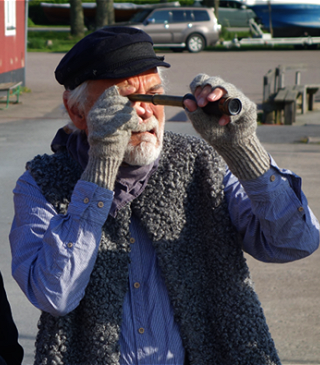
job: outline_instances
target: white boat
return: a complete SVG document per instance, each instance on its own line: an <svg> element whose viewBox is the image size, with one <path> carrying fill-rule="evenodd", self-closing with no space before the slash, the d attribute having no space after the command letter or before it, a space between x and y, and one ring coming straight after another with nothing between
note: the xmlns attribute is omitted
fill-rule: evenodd
<svg viewBox="0 0 320 365"><path fill-rule="evenodd" d="M243 0L243 3L254 11L258 19L266 30L272 33L273 37L288 37L311 36L320 36L320 0Z"/></svg>

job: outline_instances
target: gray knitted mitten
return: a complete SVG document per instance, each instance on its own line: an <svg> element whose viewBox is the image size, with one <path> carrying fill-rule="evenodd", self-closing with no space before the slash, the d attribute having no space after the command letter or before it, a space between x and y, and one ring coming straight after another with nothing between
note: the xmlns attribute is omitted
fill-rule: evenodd
<svg viewBox="0 0 320 365"><path fill-rule="evenodd" d="M138 116L134 108L131 107L128 98L120 95L116 86L112 86L105 91L96 102L88 114L87 119L89 150L89 160L85 170L80 179L95 183L99 186L113 190L119 167L122 162L131 134L132 130L136 129L139 122Z"/></svg>
<svg viewBox="0 0 320 365"><path fill-rule="evenodd" d="M218 124L219 117L204 113L201 108L191 113L186 110L187 114L195 129L209 144L213 146L226 162L232 173L240 179L247 180L256 178L265 173L270 168L270 158L258 139L256 134L257 118L256 105L234 86L218 77L210 77L204 74L198 74L189 86L193 94L198 86L204 87L209 84L213 89L219 87L223 89L228 93L224 96L239 98L242 103L242 110L239 115L231 116L231 122L224 126Z"/></svg>

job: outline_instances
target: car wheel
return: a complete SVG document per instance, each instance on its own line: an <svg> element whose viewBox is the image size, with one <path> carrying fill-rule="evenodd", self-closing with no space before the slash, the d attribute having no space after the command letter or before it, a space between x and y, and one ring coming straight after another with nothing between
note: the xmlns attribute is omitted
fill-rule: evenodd
<svg viewBox="0 0 320 365"><path fill-rule="evenodd" d="M189 36L186 43L187 50L192 53L196 53L201 51L204 49L205 45L205 41L204 37L199 34L193 34Z"/></svg>

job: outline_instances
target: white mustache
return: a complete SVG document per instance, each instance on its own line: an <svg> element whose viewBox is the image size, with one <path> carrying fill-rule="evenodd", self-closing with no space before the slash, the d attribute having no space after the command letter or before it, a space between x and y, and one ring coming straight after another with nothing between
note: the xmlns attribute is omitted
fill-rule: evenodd
<svg viewBox="0 0 320 365"><path fill-rule="evenodd" d="M148 120L147 122L143 122L138 125L136 129L132 130L134 132L144 132L152 130L155 130L156 134L158 134L158 127L159 123L155 116L151 116Z"/></svg>

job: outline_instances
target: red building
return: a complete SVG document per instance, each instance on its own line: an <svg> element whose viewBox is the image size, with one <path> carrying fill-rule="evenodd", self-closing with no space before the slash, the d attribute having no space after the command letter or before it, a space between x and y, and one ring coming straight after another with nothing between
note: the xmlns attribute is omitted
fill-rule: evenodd
<svg viewBox="0 0 320 365"><path fill-rule="evenodd" d="M27 0L0 0L0 83L9 82L17 82L22 81L24 85L25 79L26 42L26 8Z"/></svg>

